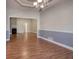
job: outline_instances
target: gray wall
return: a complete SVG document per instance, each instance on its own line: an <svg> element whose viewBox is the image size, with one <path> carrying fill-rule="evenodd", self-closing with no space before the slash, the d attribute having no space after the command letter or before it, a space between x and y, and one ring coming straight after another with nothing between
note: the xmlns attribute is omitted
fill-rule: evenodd
<svg viewBox="0 0 79 59"><path fill-rule="evenodd" d="M71 33L61 32L53 31L41 30L39 32L40 34L39 35L50 40L52 40L63 44L68 46L73 47L73 34Z"/></svg>
<svg viewBox="0 0 79 59"><path fill-rule="evenodd" d="M61 0L61 1L49 8L44 11L43 10L40 14L40 28L39 35L48 39L50 39L56 41L65 45L70 46L72 47L73 45L73 0Z"/></svg>
<svg viewBox="0 0 79 59"><path fill-rule="evenodd" d="M10 38L10 36L9 31L6 31L6 36L7 42Z"/></svg>
<svg viewBox="0 0 79 59"><path fill-rule="evenodd" d="M51 7L40 13L40 18L41 16L40 21L40 29L43 30L41 29L46 30L54 31L65 32L71 32L72 33L73 32L72 27L73 29L73 0L60 0L60 2L56 4Z"/></svg>

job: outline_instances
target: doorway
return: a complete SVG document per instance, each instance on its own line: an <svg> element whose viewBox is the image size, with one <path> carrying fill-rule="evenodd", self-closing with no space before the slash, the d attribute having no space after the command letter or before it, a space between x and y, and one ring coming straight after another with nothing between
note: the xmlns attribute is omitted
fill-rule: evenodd
<svg viewBox="0 0 79 59"><path fill-rule="evenodd" d="M14 17L10 17L10 29L11 37L13 35L20 34L31 33L35 33L37 36L37 20L36 19L26 18L20 18Z"/></svg>

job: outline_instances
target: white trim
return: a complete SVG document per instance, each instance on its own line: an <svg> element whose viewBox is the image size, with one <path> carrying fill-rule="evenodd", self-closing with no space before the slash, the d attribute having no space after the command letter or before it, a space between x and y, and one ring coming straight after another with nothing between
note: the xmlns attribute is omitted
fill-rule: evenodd
<svg viewBox="0 0 79 59"><path fill-rule="evenodd" d="M6 39L6 41L10 41L10 39Z"/></svg>
<svg viewBox="0 0 79 59"><path fill-rule="evenodd" d="M68 31L59 30L55 30L43 29L39 29L41 30L52 31L61 32L68 33L72 33L74 32Z"/></svg>
<svg viewBox="0 0 79 59"><path fill-rule="evenodd" d="M33 7L35 7L33 5L26 3L26 4L22 2L20 1L22 0L16 0L16 2L17 2L22 6Z"/></svg>
<svg viewBox="0 0 79 59"><path fill-rule="evenodd" d="M37 37L40 38L53 43L60 46L70 50L73 50L73 48L69 46L63 44L52 40L39 36Z"/></svg>

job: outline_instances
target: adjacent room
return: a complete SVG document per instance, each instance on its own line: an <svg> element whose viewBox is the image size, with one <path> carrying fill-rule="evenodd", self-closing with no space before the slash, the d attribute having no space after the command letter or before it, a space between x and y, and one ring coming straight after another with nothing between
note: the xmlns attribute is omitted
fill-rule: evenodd
<svg viewBox="0 0 79 59"><path fill-rule="evenodd" d="M7 59L73 59L73 0L6 0L6 51L7 51L6 53Z"/></svg>
<svg viewBox="0 0 79 59"><path fill-rule="evenodd" d="M30 33L35 33L33 34L37 35L37 20L28 18L22 18L10 17L10 37L21 35L26 35L27 34L28 35Z"/></svg>

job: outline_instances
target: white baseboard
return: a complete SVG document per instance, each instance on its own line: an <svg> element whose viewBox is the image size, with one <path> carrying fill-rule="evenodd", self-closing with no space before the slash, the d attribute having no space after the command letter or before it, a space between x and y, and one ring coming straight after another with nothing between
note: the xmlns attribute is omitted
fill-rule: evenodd
<svg viewBox="0 0 79 59"><path fill-rule="evenodd" d="M39 36L37 37L40 38L53 43L60 46L70 50L73 50L73 48L69 46L63 44L52 40Z"/></svg>
<svg viewBox="0 0 79 59"><path fill-rule="evenodd" d="M10 39L6 39L6 41L10 41Z"/></svg>

